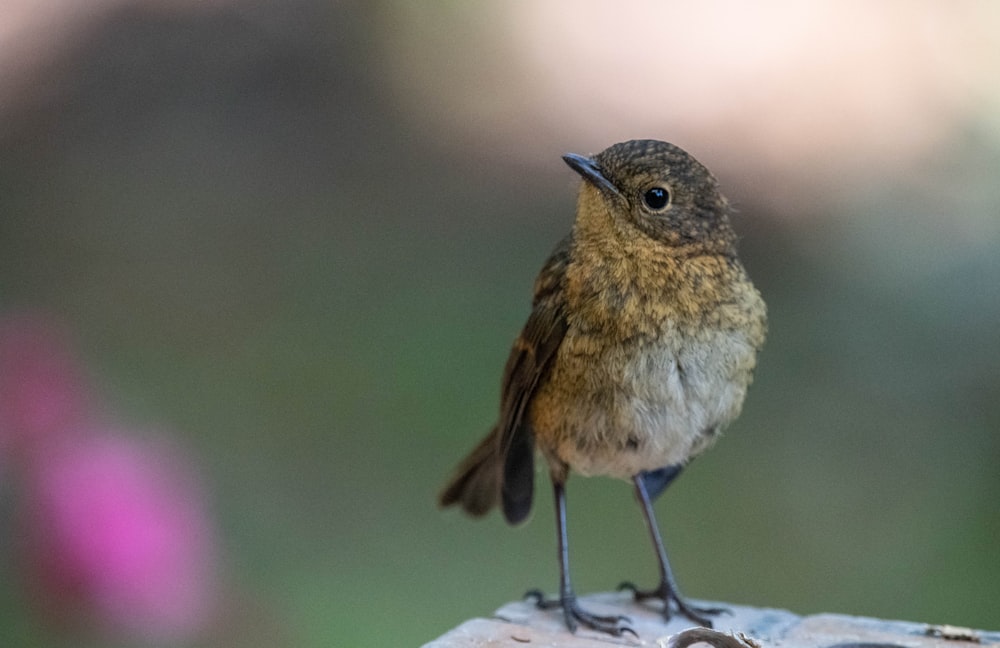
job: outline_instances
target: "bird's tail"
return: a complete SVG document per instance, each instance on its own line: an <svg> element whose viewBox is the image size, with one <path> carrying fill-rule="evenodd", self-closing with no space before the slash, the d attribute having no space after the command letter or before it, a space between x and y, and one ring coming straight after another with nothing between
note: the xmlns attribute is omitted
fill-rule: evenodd
<svg viewBox="0 0 1000 648"><path fill-rule="evenodd" d="M458 504L470 515L481 516L487 513L499 502L501 485L501 465L499 459L499 442L498 431L495 427L472 451L461 463L456 470L454 475L440 494L438 500L440 507L446 507Z"/></svg>

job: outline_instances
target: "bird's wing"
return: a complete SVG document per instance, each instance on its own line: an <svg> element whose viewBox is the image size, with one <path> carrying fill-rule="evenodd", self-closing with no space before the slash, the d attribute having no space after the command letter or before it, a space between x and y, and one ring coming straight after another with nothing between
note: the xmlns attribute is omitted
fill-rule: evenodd
<svg viewBox="0 0 1000 648"><path fill-rule="evenodd" d="M567 329L564 305L563 279L570 256L571 238L567 237L555 249L536 280L532 312L521 333L514 343L504 370L499 427L500 435L500 450L503 463L501 498L505 519L512 524L519 523L527 517L532 505L534 478L534 438L527 412L533 397L550 368Z"/></svg>

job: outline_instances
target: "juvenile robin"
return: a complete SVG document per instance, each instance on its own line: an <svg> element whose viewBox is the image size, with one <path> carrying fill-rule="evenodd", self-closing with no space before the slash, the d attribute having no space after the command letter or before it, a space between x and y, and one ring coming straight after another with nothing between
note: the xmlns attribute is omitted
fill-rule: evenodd
<svg viewBox="0 0 1000 648"><path fill-rule="evenodd" d="M560 607L571 632L581 624L614 635L632 631L626 617L597 615L580 608L570 580L567 545L565 484L571 471L587 476L603 475L632 481L659 560L659 585L646 591L624 582L638 600L660 599L665 619L675 611L708 628L719 609L700 609L688 603L677 590L651 504L691 459L710 447L740 411L766 331L766 307L738 258L728 204L711 173L688 153L666 141L634 140L614 145L591 158L568 153L562 159L583 178L572 233L558 244L537 277L531 314L512 348L503 373L499 422L459 466L438 500L442 506L458 505L478 517L499 505L510 525L524 521L532 506L536 451L546 464L554 489L561 577L558 600L547 601L538 590L530 592L540 607Z"/></svg>

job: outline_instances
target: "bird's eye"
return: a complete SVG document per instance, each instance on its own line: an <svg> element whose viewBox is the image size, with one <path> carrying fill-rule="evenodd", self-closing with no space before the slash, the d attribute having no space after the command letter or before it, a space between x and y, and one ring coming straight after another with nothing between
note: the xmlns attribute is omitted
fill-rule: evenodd
<svg viewBox="0 0 1000 648"><path fill-rule="evenodd" d="M670 195L667 189L660 187L652 187L643 194L643 200L647 207L655 211L661 210L667 206L670 200Z"/></svg>

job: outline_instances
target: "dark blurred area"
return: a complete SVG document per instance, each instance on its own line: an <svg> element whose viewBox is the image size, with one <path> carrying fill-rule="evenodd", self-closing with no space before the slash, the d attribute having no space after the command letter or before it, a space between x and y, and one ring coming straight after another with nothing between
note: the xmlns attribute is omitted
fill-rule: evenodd
<svg viewBox="0 0 1000 648"><path fill-rule="evenodd" d="M747 98L713 85L713 69L739 68L739 78L754 76L744 54L706 63L698 56L670 61L667 69L702 69L705 94L673 99L658 123L646 106L671 80L652 59L633 100L619 90L606 102L546 83L545 63L571 79L592 73L552 58L531 59L531 35L561 28L503 4L425 8L361 2L107 2L62 13L56 39L38 21L0 42L5 84L0 107L0 314L39 313L68 333L95 397L124 424L157 429L193 456L218 544L219 611L196 633L171 640L181 645L419 645L472 616L486 615L531 587L556 588L551 500L544 487L529 525L509 530L498 516L476 522L434 508L434 495L456 463L493 422L505 354L528 312L531 283L547 253L572 225L575 179L558 158L564 152L588 153L630 136L675 140L716 171L736 207L743 261L769 304L771 330L742 416L715 450L693 465L656 505L678 577L689 596L812 613L824 611L991 628L1000 627L1000 256L1000 132L996 53L961 79L969 100L902 102L906 115L934 106L920 140L893 148L894 127L911 134L910 122L885 109L887 101L857 102L867 130L851 131L843 106ZM577 478L569 483L573 573L580 591L608 590L624 579L651 585L656 566L627 483ZM0 511L11 521L0 535L0 637L7 646L107 645L110 639L40 603L17 523L27 507L17 452L0 452ZM959 14L986 33L1000 22L988 3L966 3ZM581 19L566 27L578 47L607 32ZM817 67L817 87L864 71ZM712 99L735 106L712 123L699 106ZM950 50L944 38L933 56L954 62L979 54ZM807 96L810 86L777 79L768 86ZM764 124L780 123L789 141L759 137ZM845 132L814 129L825 109ZM896 3L897 12L926 18L927 7Z"/></svg>

